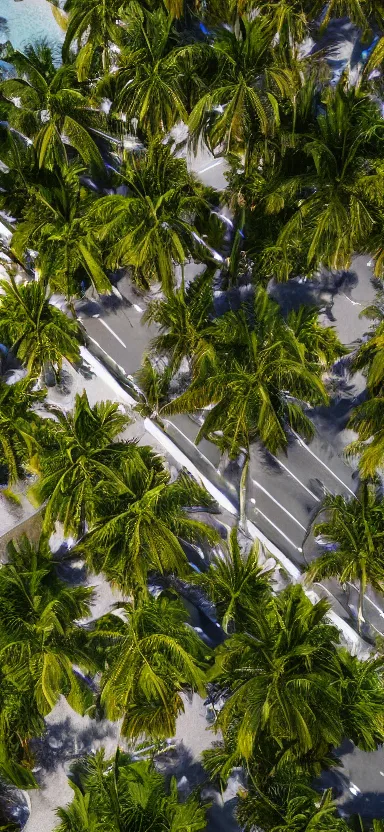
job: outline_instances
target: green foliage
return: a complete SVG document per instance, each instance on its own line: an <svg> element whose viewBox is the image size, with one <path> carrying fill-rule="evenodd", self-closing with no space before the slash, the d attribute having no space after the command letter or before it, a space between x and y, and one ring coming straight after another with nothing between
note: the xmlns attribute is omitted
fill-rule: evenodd
<svg viewBox="0 0 384 832"><path fill-rule="evenodd" d="M237 750L246 761L251 759L255 745L262 749L264 737L276 743L277 758L285 761L298 759L314 751L319 758L331 744L337 746L343 736L337 687L338 669L335 646L339 638L337 630L326 621L326 614L329 608L327 602L320 601L313 605L300 586L287 588L255 615L245 631L234 634L217 650L214 677L224 688L228 686L232 692L220 713L218 722L225 735L231 724L235 725Z"/></svg>
<svg viewBox="0 0 384 832"><path fill-rule="evenodd" d="M289 259L290 246L295 245L306 253L308 269L321 265L331 269L349 268L353 252L370 250L381 222L383 179L383 127L380 109L369 95L354 87L349 88L342 79L336 88L327 87L322 94L322 107L317 109L315 120L309 110L302 126L296 119L296 109L292 108L292 121L290 145L282 159L261 174L255 169L253 199L263 199L264 210L273 216L285 212L286 218L276 241L285 259ZM377 271L381 274L381 254L377 250Z"/></svg>
<svg viewBox="0 0 384 832"><path fill-rule="evenodd" d="M80 338L78 324L59 309L50 303L50 296L43 283L34 281L19 286L11 274L10 279L0 281L0 339L21 361L27 368L28 372L33 375L40 373L46 364L52 364L56 372L61 369L63 356L75 364L80 360L79 342Z"/></svg>
<svg viewBox="0 0 384 832"><path fill-rule="evenodd" d="M60 820L55 832L107 832L121 831L142 832L149 829L153 832L197 832L206 828L205 811L198 797L193 795L183 802L179 801L176 784L173 778L168 789L162 775L157 772L152 762L145 760L136 761L118 749L113 759L105 759L104 750L100 750L94 757L89 756L74 766L74 781L69 781L75 793L72 802L68 807L59 809L57 813Z"/></svg>
<svg viewBox="0 0 384 832"><path fill-rule="evenodd" d="M189 516L192 510L214 511L217 505L205 489L194 481L186 472L182 472L171 482L170 477L161 460L150 448L131 445L133 453L120 462L119 477L123 487L104 494L98 503L96 520L80 547L93 571L104 573L107 578L129 593L146 587L149 573L186 575L190 572L187 559L181 544L183 540L193 544L209 543L214 544L218 538L217 532L210 526Z"/></svg>
<svg viewBox="0 0 384 832"><path fill-rule="evenodd" d="M187 412L214 406L204 412L204 421L196 440L206 437L217 443L222 450L227 449L231 457L235 457L243 449L248 449L251 442L258 437L272 453L287 446L287 425L309 439L313 434L313 425L301 406L302 401L318 404L325 403L329 400L320 376L325 368L323 361L344 352L331 329L320 333L314 314L307 313L305 324L294 316L286 323L276 302L271 299L262 287L257 287L252 305L243 305L238 312L231 311L214 320L204 333L207 344L199 353L194 376L188 390L161 409L163 414Z"/></svg>
<svg viewBox="0 0 384 832"><path fill-rule="evenodd" d="M105 639L108 651L108 665L101 679L101 702L109 719L116 720L123 716L122 733L131 739L136 739L143 735L152 739L160 739L174 736L177 716L185 709L181 693L193 690L203 695L205 690L205 671L210 654L209 649L187 623L188 614L179 600L160 595L156 598L145 594L136 606L124 604L124 620L112 615L99 619L95 631L97 639Z"/></svg>
<svg viewBox="0 0 384 832"><path fill-rule="evenodd" d="M76 64L79 81L87 81L95 53L101 53L103 71L108 71L110 67L110 48L112 44L120 45L122 38L122 31L116 22L121 4L120 0L108 0L107 4L104 0L65 0L64 11L68 13L69 17L62 53L64 62L68 63L70 59L70 48L75 44L77 48Z"/></svg>
<svg viewBox="0 0 384 832"><path fill-rule="evenodd" d="M239 33L228 28L220 27L212 44L197 50L197 64L203 77L207 77L207 91L201 95L189 118L189 126L195 149L201 136L212 150L222 147L226 153L232 151L249 156L254 144L260 143L264 135L273 131L279 120L279 98L290 95L293 91L293 78L290 70L276 60L273 48L274 34L268 24L259 15L250 20L242 19Z"/></svg>
<svg viewBox="0 0 384 832"><path fill-rule="evenodd" d="M128 124L133 119L138 119L140 127L146 137L150 139L161 133L168 133L177 121L187 121L186 100L183 85L183 49L178 46L178 35L171 16L162 8L151 11L144 10L140 3L132 3L128 9L126 27L127 44L118 57L118 66L117 71L103 79L99 91L111 93L114 110L125 112Z"/></svg>
<svg viewBox="0 0 384 832"><path fill-rule="evenodd" d="M158 138L150 143L146 152L138 155L130 154L125 158L119 179L129 189L126 196L119 194L102 198L95 203L93 215L100 224L100 235L107 243L110 250L108 263L114 268L120 265L132 267L135 281L147 288L152 280L160 281L164 292L171 295L174 284L174 264L183 265L196 249L196 218L207 210L203 188L188 171L185 160L176 157L168 146Z"/></svg>
<svg viewBox="0 0 384 832"><path fill-rule="evenodd" d="M258 607L269 601L271 593L270 576L270 571L264 570L259 561L260 545L258 541L254 542L246 556L242 553L238 539L237 528L233 528L228 537L228 547L223 556L221 554L214 556L207 571L194 577L192 581L202 587L210 599L214 602L219 620L225 632L246 630L249 618L253 618Z"/></svg>
<svg viewBox="0 0 384 832"><path fill-rule="evenodd" d="M327 542L335 544L335 549L328 549L311 564L307 571L309 580L320 580L335 577L343 584L358 582L360 588L359 625L363 619L363 606L366 587L370 585L381 594L384 589L384 505L381 492L376 485L363 481L355 498L347 499L340 495L326 495L321 510L326 513L326 519L315 525L314 534L319 535Z"/></svg>
<svg viewBox="0 0 384 832"><path fill-rule="evenodd" d="M33 407L45 399L45 390L34 390L36 379L28 377L11 384L7 384L0 380L0 464L5 467L7 477L10 484L15 483L18 478L24 474L26 464L33 454L36 446L37 437L42 420L33 411Z"/></svg>
<svg viewBox="0 0 384 832"><path fill-rule="evenodd" d="M101 167L102 158L90 130L101 127L103 123L102 114L90 106L86 91L77 80L76 70L73 65L67 64L56 70L47 46L44 42L34 47L29 47L26 54L16 51L12 53L10 59L19 73L18 77L1 82L0 89L6 100L14 101L9 120L11 125L34 141L40 166L47 164L51 165L67 161L68 156L63 137L65 133L68 142L76 151L86 165Z"/></svg>
<svg viewBox="0 0 384 832"><path fill-rule="evenodd" d="M75 622L89 615L93 588L79 586L71 587L59 579L46 541L42 537L36 547L24 536L17 545L12 542L7 546L8 562L0 567L0 673L1 677L0 768L6 777L19 783L23 775L23 766L29 767L31 763L28 747L29 740L44 731L43 717L52 710L61 695L65 695L71 707L83 714L92 702L92 695L80 674L74 671L74 665L85 671L97 669L88 646L88 633ZM26 770L23 787L31 778Z"/></svg>
<svg viewBox="0 0 384 832"><path fill-rule="evenodd" d="M195 361L204 345L204 333L210 322L210 317L213 313L212 270L208 268L191 283L186 290L184 284L165 299L152 301L148 306L143 316L142 322L151 324L156 323L160 330L160 334L151 341L151 354L167 358L169 370L172 374L177 373L184 358L191 363Z"/></svg>
<svg viewBox="0 0 384 832"><path fill-rule="evenodd" d="M109 491L110 497L126 491L126 486L116 471L123 460L139 458L135 444L115 440L129 423L129 418L121 412L119 405L109 401L98 403L91 407L85 392L76 396L73 413L65 413L58 408L50 408L56 419L45 422L45 430L41 432L37 460L40 479L30 488L30 494L39 505L47 501L44 518L44 530L51 531L56 520L63 522L64 534L83 535L87 524L95 523L97 501L102 502L105 492Z"/></svg>
<svg viewBox="0 0 384 832"><path fill-rule="evenodd" d="M28 249L37 249L39 253L38 262L44 281L48 283L51 291L63 294L68 298L79 294L83 283L91 283L98 292L110 292L110 283L105 273L96 229L92 221L90 212L94 199L89 191L81 184L79 177L84 169L77 164L42 171L36 187L30 188L21 221L18 225L11 241L13 251L19 259L23 259Z"/></svg>

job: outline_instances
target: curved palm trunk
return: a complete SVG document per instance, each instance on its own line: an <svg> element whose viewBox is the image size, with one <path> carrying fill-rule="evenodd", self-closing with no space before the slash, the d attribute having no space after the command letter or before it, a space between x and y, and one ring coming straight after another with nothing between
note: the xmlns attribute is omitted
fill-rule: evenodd
<svg viewBox="0 0 384 832"><path fill-rule="evenodd" d="M247 520L246 517L247 484L248 477L249 463L249 451L247 451L246 458L243 467L240 480L239 504L239 524L242 531L246 533L247 532L246 525Z"/></svg>

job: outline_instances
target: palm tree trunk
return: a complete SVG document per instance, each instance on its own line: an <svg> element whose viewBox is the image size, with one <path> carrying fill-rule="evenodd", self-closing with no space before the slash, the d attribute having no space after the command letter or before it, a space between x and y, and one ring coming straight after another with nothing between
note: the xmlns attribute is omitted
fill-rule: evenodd
<svg viewBox="0 0 384 832"><path fill-rule="evenodd" d="M247 452L246 458L243 467L240 480L239 505L239 522L240 528L244 531L246 531L246 510L247 488L247 483L249 464L249 452Z"/></svg>
<svg viewBox="0 0 384 832"><path fill-rule="evenodd" d="M360 582L359 600L358 607L358 631L361 635L361 628L364 621L364 605L365 583L365 578L366 577L362 576Z"/></svg>

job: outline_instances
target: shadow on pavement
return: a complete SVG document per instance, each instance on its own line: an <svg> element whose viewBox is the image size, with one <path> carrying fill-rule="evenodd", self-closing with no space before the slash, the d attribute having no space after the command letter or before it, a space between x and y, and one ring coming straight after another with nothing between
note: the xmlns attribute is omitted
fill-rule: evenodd
<svg viewBox="0 0 384 832"><path fill-rule="evenodd" d="M48 725L45 734L40 738L31 741L31 747L35 757L37 770L35 777L43 782L45 774L56 770L63 763L93 752L99 747L108 741L115 740L117 735L117 729L115 725L104 720L90 720L87 726L82 728L74 723L83 718L75 713L73 721L68 716L63 721Z"/></svg>

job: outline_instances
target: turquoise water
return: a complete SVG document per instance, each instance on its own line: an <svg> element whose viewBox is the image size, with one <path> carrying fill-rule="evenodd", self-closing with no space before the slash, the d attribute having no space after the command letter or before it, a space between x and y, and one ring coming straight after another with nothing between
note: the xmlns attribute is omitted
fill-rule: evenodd
<svg viewBox="0 0 384 832"><path fill-rule="evenodd" d="M60 46L64 38L64 34L53 16L49 2L45 0L0 0L0 43L10 40L14 48L22 50L25 45L38 39L46 37L52 45Z"/></svg>

